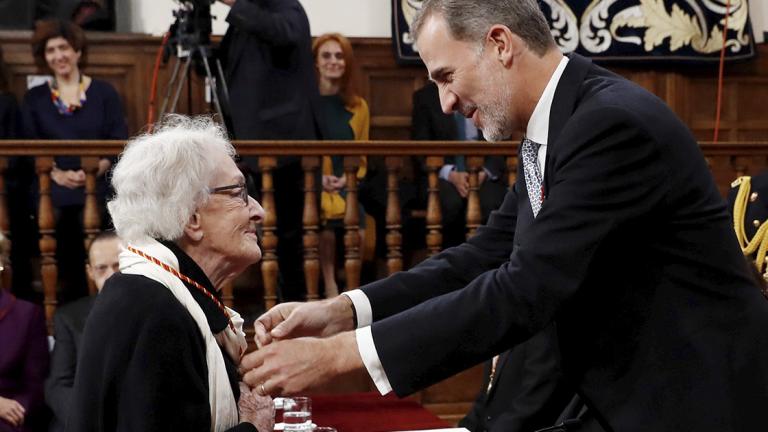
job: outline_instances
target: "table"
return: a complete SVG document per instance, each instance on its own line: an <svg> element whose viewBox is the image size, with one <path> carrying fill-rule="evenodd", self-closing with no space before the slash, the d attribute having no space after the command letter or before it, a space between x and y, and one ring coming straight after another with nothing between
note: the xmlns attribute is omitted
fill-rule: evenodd
<svg viewBox="0 0 768 432"><path fill-rule="evenodd" d="M369 393L355 393L311 395L313 408L312 412L313 422L319 426L333 426L340 432L386 432L406 430L412 430L446 428L451 426L413 400L397 398L394 394L382 396L374 392Z"/></svg>

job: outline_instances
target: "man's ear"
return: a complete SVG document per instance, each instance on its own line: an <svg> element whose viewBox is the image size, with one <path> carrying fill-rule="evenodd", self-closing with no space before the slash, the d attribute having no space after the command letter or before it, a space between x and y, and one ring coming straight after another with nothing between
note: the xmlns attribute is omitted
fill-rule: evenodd
<svg viewBox="0 0 768 432"><path fill-rule="evenodd" d="M499 24L492 26L489 30L486 37L486 44L489 44L494 56L507 68L512 64L513 60L526 46L524 41L507 27Z"/></svg>
<svg viewBox="0 0 768 432"><path fill-rule="evenodd" d="M202 216L196 211L190 218L184 228L184 232L188 238L195 242L201 241L204 236L202 228L201 220Z"/></svg>

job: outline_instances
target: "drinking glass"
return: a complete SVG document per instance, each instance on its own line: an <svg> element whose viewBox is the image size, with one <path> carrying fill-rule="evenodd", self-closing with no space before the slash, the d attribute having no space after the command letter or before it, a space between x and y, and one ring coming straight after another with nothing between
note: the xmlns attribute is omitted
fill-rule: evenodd
<svg viewBox="0 0 768 432"><path fill-rule="evenodd" d="M311 399L308 397L293 397L291 398L285 398L283 404L283 420L285 432L306 431L313 431L313 426L311 416Z"/></svg>

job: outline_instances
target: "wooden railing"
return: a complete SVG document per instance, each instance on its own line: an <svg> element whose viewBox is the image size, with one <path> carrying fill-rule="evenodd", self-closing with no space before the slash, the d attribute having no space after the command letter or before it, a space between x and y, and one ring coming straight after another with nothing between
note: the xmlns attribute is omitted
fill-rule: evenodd
<svg viewBox="0 0 768 432"><path fill-rule="evenodd" d="M322 155L343 155L348 190L347 199L349 203L344 219L345 235L344 241L347 288L356 288L360 283L361 247L357 233L360 222L357 203L357 172L361 155L383 157L387 176L386 245L386 267L389 274L403 270L401 205L398 187L404 157L425 156L428 182L428 197L425 215L426 245L430 255L439 252L442 246L441 217L438 182L438 172L443 163L443 155L471 155L466 158L470 181L467 215L467 237L472 236L480 224L481 216L478 192L478 173L481 169L484 155L507 156L509 184L513 184L517 174L516 145L511 143L376 141L363 142L333 141L286 141L280 142L238 141L234 144L242 156L257 156L262 178L261 202L266 214L262 227L263 258L260 265L264 288L264 301L266 309L277 303L277 240L273 175L279 155L301 155L304 174L303 245L307 300L319 299L319 221L317 173ZM98 232L100 222L95 193L99 157L120 154L124 141L0 141L0 229L8 235L8 205L2 179L7 167L7 158L13 156L35 156L40 189L38 222L40 232L41 272L46 316L50 325L56 306L56 285L57 277L55 227L50 191L53 156L80 155L86 173L84 223L86 246ZM721 191L725 195L732 180L739 175L754 174L768 167L768 142L753 143L703 143L701 147ZM230 306L233 301L232 286L223 288L223 298Z"/></svg>

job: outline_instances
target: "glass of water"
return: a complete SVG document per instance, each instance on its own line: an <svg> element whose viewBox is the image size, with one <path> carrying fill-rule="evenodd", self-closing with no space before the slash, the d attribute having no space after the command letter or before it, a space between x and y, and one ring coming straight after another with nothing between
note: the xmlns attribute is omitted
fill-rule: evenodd
<svg viewBox="0 0 768 432"><path fill-rule="evenodd" d="M313 427L311 415L311 399L308 397L294 397L290 398L285 398L283 404L283 415L284 431L288 432L295 431L312 431Z"/></svg>

